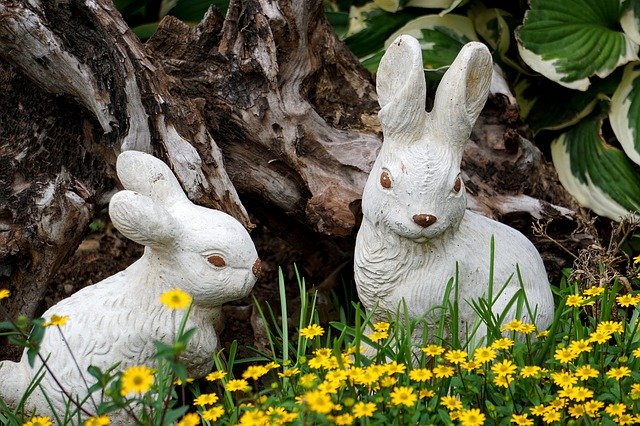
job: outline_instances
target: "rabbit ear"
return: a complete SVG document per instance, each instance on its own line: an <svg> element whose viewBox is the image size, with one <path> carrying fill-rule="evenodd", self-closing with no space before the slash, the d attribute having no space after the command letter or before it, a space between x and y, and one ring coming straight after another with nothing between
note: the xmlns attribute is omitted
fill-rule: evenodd
<svg viewBox="0 0 640 426"><path fill-rule="evenodd" d="M470 42L463 47L452 64L443 77L437 89L432 113L434 130L440 133L440 138L453 146L461 157L473 126L485 103L489 92L492 74L492 58L488 49L484 44L477 42Z"/></svg>
<svg viewBox="0 0 640 426"><path fill-rule="evenodd" d="M422 132L426 113L425 109L426 89L422 60L422 53L419 43L414 37L407 35L401 35L390 45L382 58L378 69L376 86L380 107L379 118L386 136L399 132L411 134L415 131Z"/></svg>
<svg viewBox="0 0 640 426"><path fill-rule="evenodd" d="M132 191L124 190L113 195L109 205L109 214L114 225L120 232L128 238L142 245L154 247L167 247L174 241L180 228L172 216L160 203L145 195Z"/></svg>
<svg viewBox="0 0 640 426"><path fill-rule="evenodd" d="M124 151L117 158L116 168L118 176L125 189L135 191L148 196L155 200L161 201L166 205L170 205L176 202L187 199L179 183L170 169L166 164L159 159L149 154L137 151Z"/></svg>

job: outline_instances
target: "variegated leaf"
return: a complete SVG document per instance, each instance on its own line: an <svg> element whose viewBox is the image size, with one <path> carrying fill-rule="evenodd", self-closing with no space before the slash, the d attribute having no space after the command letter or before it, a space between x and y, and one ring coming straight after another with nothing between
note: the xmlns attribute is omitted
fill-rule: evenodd
<svg viewBox="0 0 640 426"><path fill-rule="evenodd" d="M520 54L523 59L531 68L563 86L573 89L586 90L590 83L589 77L596 75L603 78L615 70L618 66L637 59L638 47L627 34L620 30L620 20L626 8L618 0L530 0L531 9L527 11L523 25L516 30L516 37Z"/></svg>
<svg viewBox="0 0 640 426"><path fill-rule="evenodd" d="M625 66L623 77L611 100L611 105L609 115L611 126L622 147L629 158L636 163L640 165L640 62L635 62Z"/></svg>
<svg viewBox="0 0 640 426"><path fill-rule="evenodd" d="M637 44L640 44L640 1L634 0L626 0L626 6L627 8L620 21L623 30L627 36Z"/></svg>
<svg viewBox="0 0 640 426"><path fill-rule="evenodd" d="M589 208L598 214L617 220L631 212L640 218L640 175L638 167L620 150L611 146L604 141L601 131L602 119L583 120L551 143L552 158L561 183L582 206Z"/></svg>
<svg viewBox="0 0 640 426"><path fill-rule="evenodd" d="M463 4L467 3L468 0L409 0L406 5L408 7L418 7L422 8L445 9L439 14L442 15L447 14L457 7Z"/></svg>
<svg viewBox="0 0 640 426"><path fill-rule="evenodd" d="M400 35L405 34L411 35L419 40L422 50L424 67L428 70L440 70L449 66L453 61L463 45L471 41L476 41L477 37L470 19L465 16L450 14L442 16L438 15L426 15L410 21L390 36L385 43L385 49Z"/></svg>
<svg viewBox="0 0 640 426"><path fill-rule="evenodd" d="M374 0L374 3L383 10L390 12L395 12L402 8L402 7L406 2L407 4L407 0Z"/></svg>

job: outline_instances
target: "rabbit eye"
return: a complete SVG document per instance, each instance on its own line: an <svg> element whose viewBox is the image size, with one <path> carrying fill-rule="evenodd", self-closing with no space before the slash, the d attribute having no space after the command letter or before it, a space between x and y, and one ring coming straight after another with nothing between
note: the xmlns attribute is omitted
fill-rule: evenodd
<svg viewBox="0 0 640 426"><path fill-rule="evenodd" d="M382 172L380 176L380 183L382 187L387 189L391 188L392 184L392 181L390 175L387 171L382 171Z"/></svg>
<svg viewBox="0 0 640 426"><path fill-rule="evenodd" d="M207 261L211 264L217 267L222 267L226 265L225 259L218 255L212 255L207 258Z"/></svg>
<svg viewBox="0 0 640 426"><path fill-rule="evenodd" d="M459 193L462 188L462 179L460 175L458 175L456 179L454 184L453 189L456 193Z"/></svg>

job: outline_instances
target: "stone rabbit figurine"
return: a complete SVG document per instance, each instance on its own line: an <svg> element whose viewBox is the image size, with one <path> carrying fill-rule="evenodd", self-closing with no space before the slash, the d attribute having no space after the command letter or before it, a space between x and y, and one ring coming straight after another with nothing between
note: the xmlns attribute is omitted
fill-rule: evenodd
<svg viewBox="0 0 640 426"><path fill-rule="evenodd" d="M105 370L119 362L119 369L138 364L152 366L155 353L154 339L168 344L174 341L183 313L170 310L160 303L160 294L178 287L192 296L192 307L186 329L197 328L182 357L190 377L202 377L214 367L212 355L218 346L216 327L221 324L221 304L248 295L256 281L260 263L253 243L247 231L236 219L222 212L195 205L187 198L168 166L155 157L141 152L125 151L117 158L117 173L125 189L115 194L110 202L109 211L114 226L127 237L146 246L142 257L126 269L96 284L87 287L48 309L42 316L47 319L54 315L69 317L68 322L58 330L48 327L39 351L47 359L48 367L71 396L87 397L87 388L96 381L86 371L91 364ZM0 362L0 397L12 406L17 404L42 363L38 360L33 368L29 366L25 352L20 362ZM28 410L36 409L38 413L64 413L65 398L48 370L26 405ZM54 406L52 411L43 394L43 390ZM84 408L93 412L92 402L86 402Z"/></svg>
<svg viewBox="0 0 640 426"><path fill-rule="evenodd" d="M550 325L554 310L552 294L541 257L531 242L519 232L503 224L466 210L465 186L460 175L461 158L473 126L487 99L492 73L492 57L484 44L473 42L465 45L443 78L437 90L432 112L425 112L426 89L420 46L415 38L404 34L395 40L382 58L377 74L377 91L381 108L379 118L383 129L384 141L365 186L362 198L363 221L357 236L355 251L355 279L360 300L367 310L376 309L373 319L383 320L396 313L404 300L411 319L425 318L427 324L433 324L440 310L448 281L456 275L456 262L458 266L459 315L458 331L462 342L473 340L476 344L486 336L486 327L481 323L474 337L470 336L478 316L469 302L488 296L491 237L495 238L493 313L498 315L507 309L509 301L521 287L516 274L516 265L519 266L532 315L523 315L541 330ZM413 338L416 344L422 344L423 330L417 329ZM514 307L508 311L505 321L514 319ZM508 281L503 291L498 291Z"/></svg>

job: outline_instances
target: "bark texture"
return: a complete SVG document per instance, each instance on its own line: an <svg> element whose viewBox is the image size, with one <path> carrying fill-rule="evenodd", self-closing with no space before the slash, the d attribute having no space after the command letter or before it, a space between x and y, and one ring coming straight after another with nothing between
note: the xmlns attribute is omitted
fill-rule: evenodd
<svg viewBox="0 0 640 426"><path fill-rule="evenodd" d="M156 35L145 45L132 33L110 0L6 0L0 3L0 177L0 286L13 292L6 306L11 316L23 313L30 317L43 311L42 298L55 269L77 248L89 223L117 186L114 167L118 152L131 149L152 153L168 163L193 202L229 212L249 228L257 221L310 253L322 251L324 273L345 262L340 253L350 253L360 217L360 195L381 143L374 80L334 34L323 14L322 0L233 0L225 17L211 9L200 24L192 28L171 17L164 18ZM469 207L493 217L520 212L530 218L569 213L551 204L570 206L569 198L538 150L521 136L517 108L503 95L493 95L475 129L463 162L468 189L473 197Z"/></svg>

